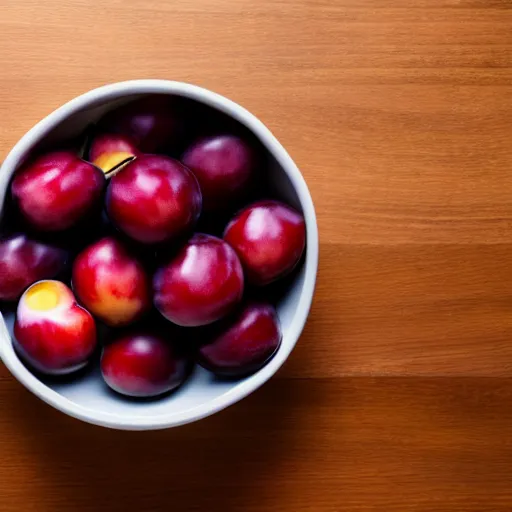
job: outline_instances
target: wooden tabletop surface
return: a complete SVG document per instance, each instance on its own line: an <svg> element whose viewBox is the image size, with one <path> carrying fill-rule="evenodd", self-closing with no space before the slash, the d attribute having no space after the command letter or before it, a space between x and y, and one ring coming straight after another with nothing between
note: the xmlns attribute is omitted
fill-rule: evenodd
<svg viewBox="0 0 512 512"><path fill-rule="evenodd" d="M32 124L66 101L91 88L119 80L154 77L194 82L230 97L260 117L290 151L307 180L317 207L321 248L317 291L308 325L290 360L274 379L245 401L207 420L178 429L149 433L114 432L84 424L64 416L32 397L0 366L0 512L94 512L199 511L204 512L508 511L512 510L512 38L512 4L510 0L63 0L0 0L0 160Z"/></svg>

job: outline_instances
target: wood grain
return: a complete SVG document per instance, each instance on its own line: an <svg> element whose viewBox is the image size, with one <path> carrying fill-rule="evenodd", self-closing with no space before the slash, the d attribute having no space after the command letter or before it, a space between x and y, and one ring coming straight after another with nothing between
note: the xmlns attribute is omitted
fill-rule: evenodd
<svg viewBox="0 0 512 512"><path fill-rule="evenodd" d="M194 82L231 97L261 118L290 151L308 181L317 208L321 247L319 281L310 320L295 353L276 378L254 396L213 418L173 431L150 433L119 433L95 428L64 417L30 396L0 367L0 510L49 512L197 510L224 511L500 511L511 511L512 355L512 5L509 0L125 0L47 0L0 0L0 160L32 124L67 100L97 85L133 78L154 77Z"/></svg>
<svg viewBox="0 0 512 512"><path fill-rule="evenodd" d="M274 510L315 511L369 510L418 511L445 510L461 512L510 511L512 467L512 408L512 381L500 378L393 378L304 379L273 381L256 394L223 413L187 427L145 434L111 431L79 423L49 408L18 386L1 385L0 395L4 416L0 441L3 468L12 469L2 474L2 512L66 510L124 512L128 510L245 511L254 512Z"/></svg>

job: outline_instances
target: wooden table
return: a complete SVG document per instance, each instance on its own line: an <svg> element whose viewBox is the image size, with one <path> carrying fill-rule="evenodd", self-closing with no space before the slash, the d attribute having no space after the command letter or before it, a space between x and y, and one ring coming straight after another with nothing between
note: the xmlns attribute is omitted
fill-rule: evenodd
<svg viewBox="0 0 512 512"><path fill-rule="evenodd" d="M52 0L0 0L0 159L39 118L76 95L104 83L133 78L156 77L194 82L229 96L262 118L290 152L306 177L316 203L321 237L321 259L317 291L309 323L295 352L280 374L255 395L217 416L183 428L155 433L115 432L83 424L62 415L35 399L0 367L0 511L9 512L282 511L286 512L393 511L508 511L512 510L512 21L511 0Z"/></svg>

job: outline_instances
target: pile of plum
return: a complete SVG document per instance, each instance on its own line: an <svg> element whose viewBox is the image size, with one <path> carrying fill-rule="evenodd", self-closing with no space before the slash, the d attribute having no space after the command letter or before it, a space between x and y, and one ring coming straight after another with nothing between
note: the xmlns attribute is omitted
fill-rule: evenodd
<svg viewBox="0 0 512 512"><path fill-rule="evenodd" d="M279 320L267 290L298 266L305 248L305 223L301 214L281 201L266 198L259 183L265 175L264 152L246 131L206 112L190 114L194 107L174 97L148 96L111 110L89 129L79 150L73 145L56 150L40 152L15 172L7 196L0 245L0 299L6 308L16 308L13 345L23 361L36 374L59 375L77 372L100 355L101 374L109 387L121 394L136 397L158 396L176 388L187 378L195 362L222 378L241 378L263 367L276 352L282 339Z"/></svg>

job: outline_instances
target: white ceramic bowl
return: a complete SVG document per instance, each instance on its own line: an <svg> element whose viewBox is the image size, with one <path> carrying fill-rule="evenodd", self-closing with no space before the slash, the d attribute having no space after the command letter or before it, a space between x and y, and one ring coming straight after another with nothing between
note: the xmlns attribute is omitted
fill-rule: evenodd
<svg viewBox="0 0 512 512"><path fill-rule="evenodd" d="M103 113L120 104L144 95L157 93L187 97L212 107L230 116L250 129L269 153L271 187L284 199L303 212L307 228L307 246L305 262L287 294L277 306L283 333L282 345L273 359L258 372L242 380L234 382L217 380L201 368L197 368L190 379L175 393L156 401L140 402L125 400L108 391L99 376L93 372L74 382L42 381L35 376L21 363L14 350L11 339L13 319L11 315L0 316L0 356L11 373L27 388L44 401L63 412L81 420L106 427L131 430L146 430L173 427L204 418L240 400L255 390L276 373L292 351L305 325L314 292L318 259L318 234L314 206L307 186L296 165L282 146L261 121L239 105L217 94L202 88L184 83L160 80L136 80L109 85L95 89L72 100L49 115L25 134L8 155L0 169L0 204L3 204L11 176L30 154L34 147L79 135L89 123L98 120Z"/></svg>

